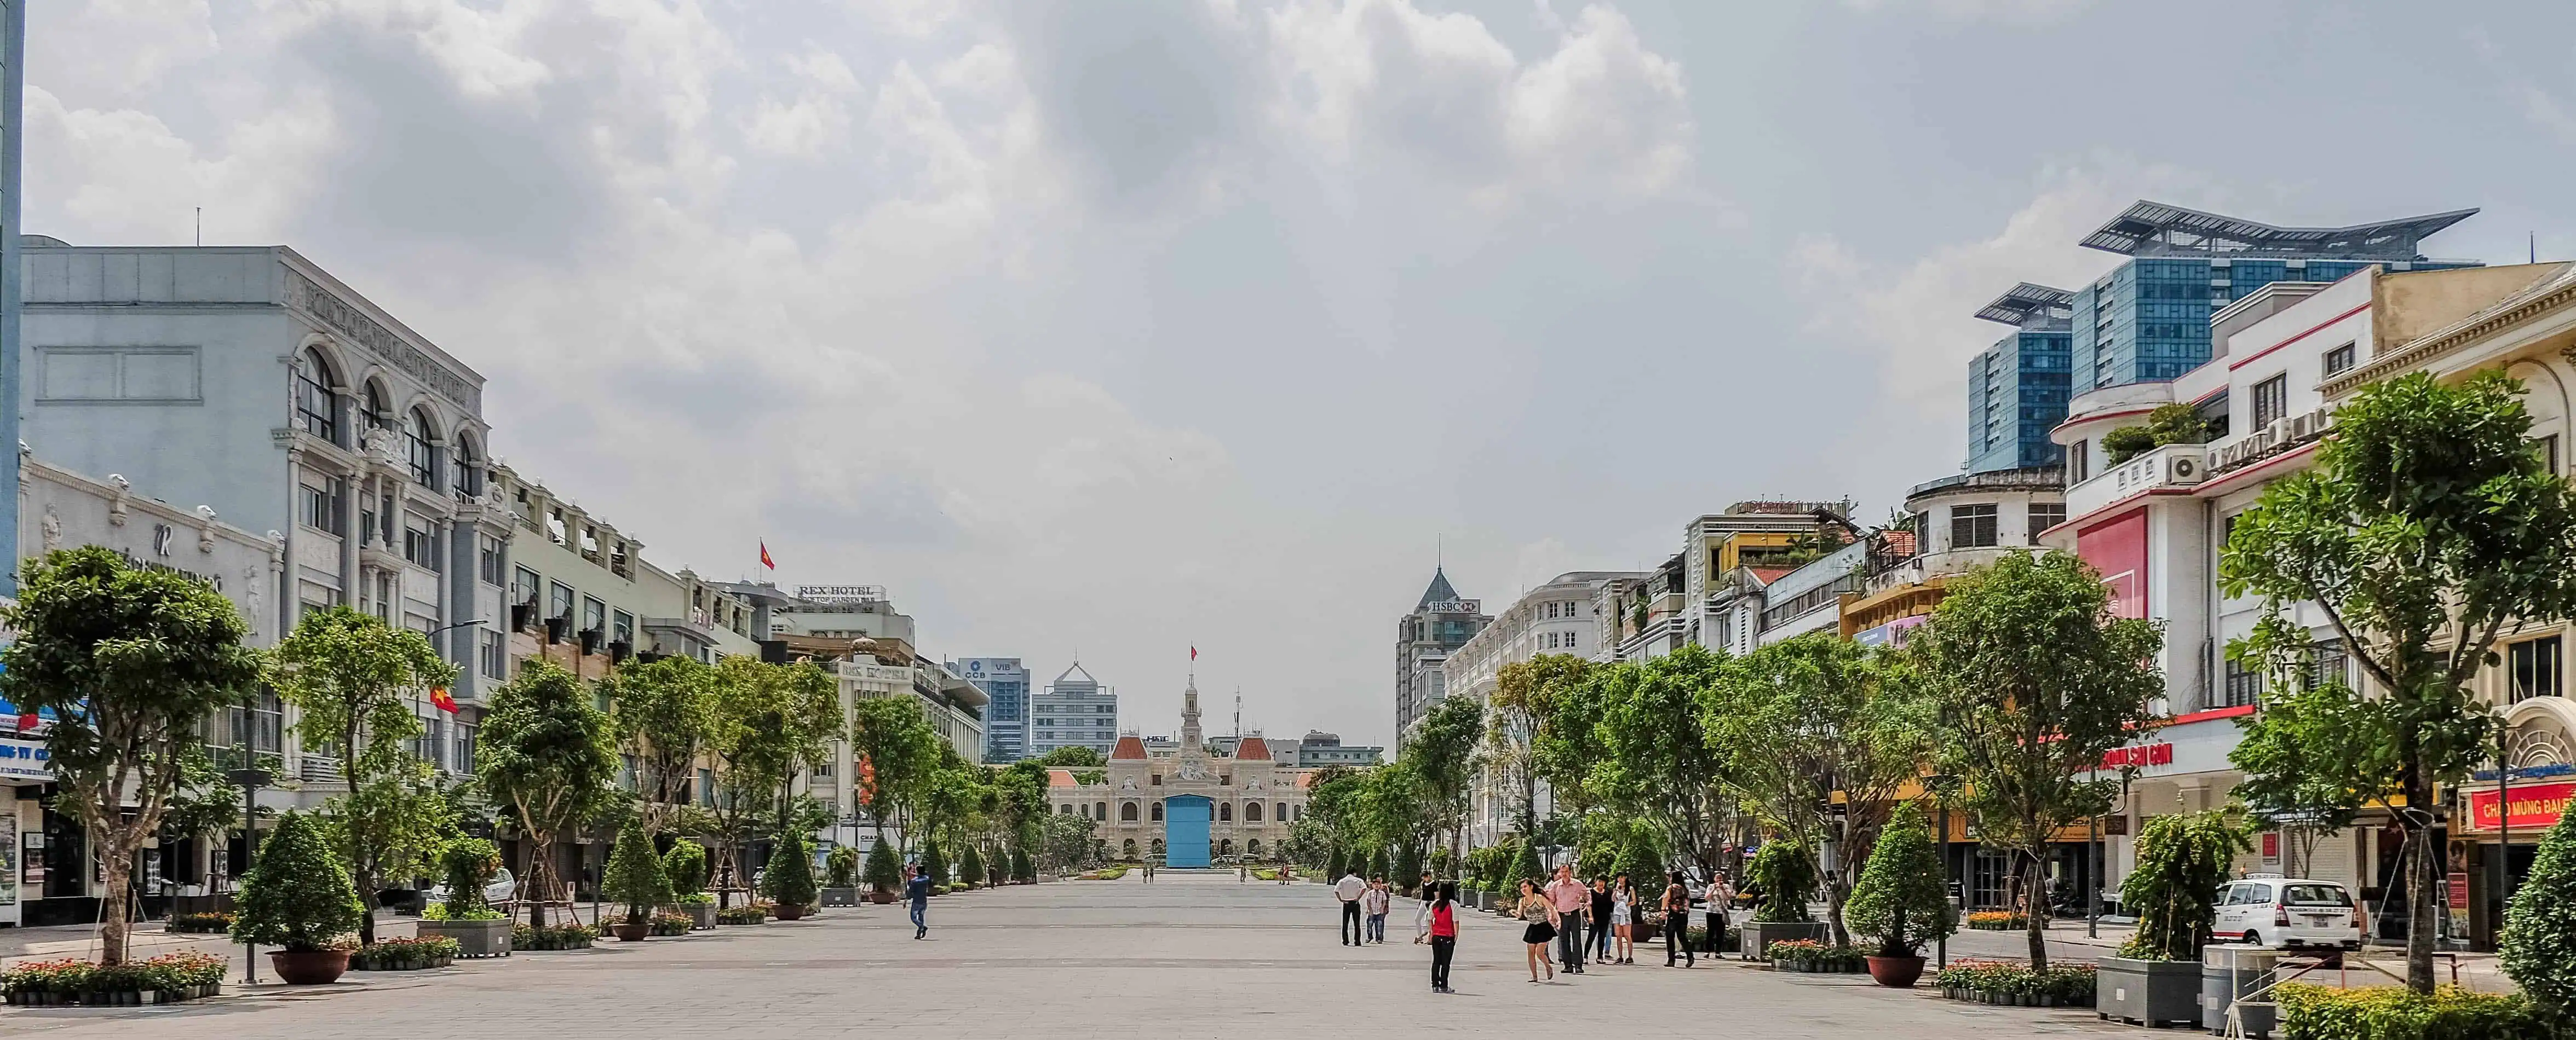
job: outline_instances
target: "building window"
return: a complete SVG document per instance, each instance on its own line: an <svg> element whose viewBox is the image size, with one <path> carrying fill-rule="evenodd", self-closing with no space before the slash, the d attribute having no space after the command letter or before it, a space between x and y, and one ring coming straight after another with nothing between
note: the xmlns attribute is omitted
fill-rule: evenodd
<svg viewBox="0 0 2576 1040"><path fill-rule="evenodd" d="M1165 819L1164 812L1164 805L1160 801L1152 804L1150 811L1150 820L1156 822L1160 822Z"/></svg>
<svg viewBox="0 0 2576 1040"><path fill-rule="evenodd" d="M2286 375L2278 375L2255 384L2252 391L2251 432L2259 430L2273 422L2284 418L2287 413L2287 389Z"/></svg>
<svg viewBox="0 0 2576 1040"><path fill-rule="evenodd" d="M540 576L532 570L523 566L514 568L511 586L511 604L516 605L525 605L533 607L537 603Z"/></svg>
<svg viewBox="0 0 2576 1040"><path fill-rule="evenodd" d="M580 631L605 633L607 607L603 602L593 597L584 596Z"/></svg>
<svg viewBox="0 0 2576 1040"><path fill-rule="evenodd" d="M481 676L498 681L507 679L506 637L503 633L494 631L481 631L478 640L478 662Z"/></svg>
<svg viewBox="0 0 2576 1040"><path fill-rule="evenodd" d="M302 505L302 521L306 526L338 535L343 533L340 522L339 498L329 489L300 485Z"/></svg>
<svg viewBox="0 0 2576 1040"><path fill-rule="evenodd" d="M2028 508L2028 537L2035 544L2038 535L2042 532L2063 523L2066 518L2066 506L2062 503L2031 503Z"/></svg>
<svg viewBox="0 0 2576 1040"><path fill-rule="evenodd" d="M572 588L560 582L548 582L547 620L559 619L569 625L573 619L575 593Z"/></svg>
<svg viewBox="0 0 2576 1040"><path fill-rule="evenodd" d="M2331 640L2313 645L2306 678L2309 688L2329 687L2347 687L2350 681L2348 655L2341 641Z"/></svg>
<svg viewBox="0 0 2576 1040"><path fill-rule="evenodd" d="M2221 701L2216 707L2238 707L2256 704L2263 684L2261 673L2247 668L2240 662L2231 658L2226 663Z"/></svg>
<svg viewBox="0 0 2576 1040"><path fill-rule="evenodd" d="M2323 366L2325 374L2330 377L2340 374L2354 367L2356 360L2356 343L2347 343L2326 352L2323 359Z"/></svg>
<svg viewBox="0 0 2576 1040"><path fill-rule="evenodd" d="M2090 462L2089 441L2080 440L2067 447L2067 482L2070 486L2089 479L2089 466Z"/></svg>
<svg viewBox="0 0 2576 1040"><path fill-rule="evenodd" d="M1989 504L1955 505L1951 513L1951 549L1993 547L1998 544L1997 505Z"/></svg>
<svg viewBox="0 0 2576 1040"><path fill-rule="evenodd" d="M300 361L294 366L296 419L299 427L315 437L337 443L337 402L330 386L331 376L327 368L316 354L308 350Z"/></svg>
<svg viewBox="0 0 2576 1040"><path fill-rule="evenodd" d="M2553 635L2509 644L2507 658L2512 687L2510 697L2513 703L2537 696L2564 696L2561 637Z"/></svg>
<svg viewBox="0 0 2576 1040"><path fill-rule="evenodd" d="M474 769L478 726L459 723L454 727L454 770L459 773L471 773Z"/></svg>
<svg viewBox="0 0 2576 1040"><path fill-rule="evenodd" d="M437 456L434 436L424 413L416 411L410 415L404 429L404 441L409 468L415 482L425 487L437 487Z"/></svg>
<svg viewBox="0 0 2576 1040"><path fill-rule="evenodd" d="M2560 472L2559 437L2555 433L2535 439L2532 443L2544 462L2549 473L2556 474Z"/></svg>
<svg viewBox="0 0 2576 1040"><path fill-rule="evenodd" d="M483 583L498 587L503 584L503 544L496 539L486 536L478 536L478 576Z"/></svg>
<svg viewBox="0 0 2576 1040"><path fill-rule="evenodd" d="M1261 803L1255 802L1250 802L1245 805L1244 818L1246 823L1257 823L1262 822L1263 809Z"/></svg>
<svg viewBox="0 0 2576 1040"><path fill-rule="evenodd" d="M634 642L634 619L632 614L624 610L620 609L613 612L610 639L613 643L623 644L631 648Z"/></svg>
<svg viewBox="0 0 2576 1040"><path fill-rule="evenodd" d="M453 481L451 485L459 497L468 499L481 497L484 490L483 465L473 441L460 430L452 456Z"/></svg>
<svg viewBox="0 0 2576 1040"><path fill-rule="evenodd" d="M1218 818L1220 822L1233 822L1233 816L1232 803L1220 803L1218 807Z"/></svg>
<svg viewBox="0 0 2576 1040"><path fill-rule="evenodd" d="M403 553L406 560L418 566L434 571L441 570L436 540L431 531L406 523L403 533Z"/></svg>

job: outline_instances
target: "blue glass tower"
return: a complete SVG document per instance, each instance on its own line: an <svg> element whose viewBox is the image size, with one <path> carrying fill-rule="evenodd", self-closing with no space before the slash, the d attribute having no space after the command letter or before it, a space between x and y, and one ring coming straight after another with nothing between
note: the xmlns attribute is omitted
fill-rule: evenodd
<svg viewBox="0 0 2576 1040"><path fill-rule="evenodd" d="M2069 399L2072 341L2069 291L2023 282L1976 313L1977 317L2011 326L2015 329L1970 362L1968 369L1968 455L1965 469L1972 473L2051 465L2058 463L2062 450L2050 440L2049 431L2066 417Z"/></svg>
<svg viewBox="0 0 2576 1040"><path fill-rule="evenodd" d="M2478 212L2470 209L2335 228L2284 228L2142 200L2082 240L2082 245L2135 258L2072 294L2072 384L2076 392L2130 383L2173 379L2212 357L2210 317L2230 303L2276 281L2332 282L2376 263L2394 271L2479 266L2476 262L2430 260L2418 253L2421 240Z"/></svg>
<svg viewBox="0 0 2576 1040"><path fill-rule="evenodd" d="M1029 756L1030 677L1020 658L969 658L948 663L949 670L965 679L989 698L985 714L984 762L988 764L1008 764Z"/></svg>

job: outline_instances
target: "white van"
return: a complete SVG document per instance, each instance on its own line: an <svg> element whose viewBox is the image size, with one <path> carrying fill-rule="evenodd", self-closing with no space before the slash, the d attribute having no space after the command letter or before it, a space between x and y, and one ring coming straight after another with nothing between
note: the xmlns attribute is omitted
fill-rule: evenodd
<svg viewBox="0 0 2576 1040"><path fill-rule="evenodd" d="M2362 945L2361 925L2351 895L2341 884L2305 879L2254 877L2229 883L2222 889L2212 933L2217 940L2280 949L2358 950Z"/></svg>

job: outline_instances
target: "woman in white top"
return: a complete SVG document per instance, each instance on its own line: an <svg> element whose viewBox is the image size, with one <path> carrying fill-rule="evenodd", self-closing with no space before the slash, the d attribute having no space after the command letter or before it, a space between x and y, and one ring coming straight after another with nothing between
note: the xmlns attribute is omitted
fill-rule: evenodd
<svg viewBox="0 0 2576 1040"><path fill-rule="evenodd" d="M1614 964L1629 964L1633 962L1633 938L1631 925L1634 911L1635 893L1629 878L1623 874L1616 879L1612 894L1611 922L1617 940Z"/></svg>
<svg viewBox="0 0 2576 1040"><path fill-rule="evenodd" d="M1720 952L1724 930L1729 921L1727 909L1731 904L1734 896L1733 888L1721 874L1711 878L1703 895L1706 905L1707 923L1704 941L1706 953L1714 957Z"/></svg>

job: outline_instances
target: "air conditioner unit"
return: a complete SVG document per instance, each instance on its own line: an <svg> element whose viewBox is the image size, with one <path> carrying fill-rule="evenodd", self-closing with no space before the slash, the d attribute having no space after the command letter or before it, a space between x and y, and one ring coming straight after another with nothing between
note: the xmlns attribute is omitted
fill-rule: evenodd
<svg viewBox="0 0 2576 1040"><path fill-rule="evenodd" d="M2200 483L2205 477L2207 469L2203 456L2176 453L2165 458L2165 472L2161 475L2163 483L2174 485L2186 485Z"/></svg>

